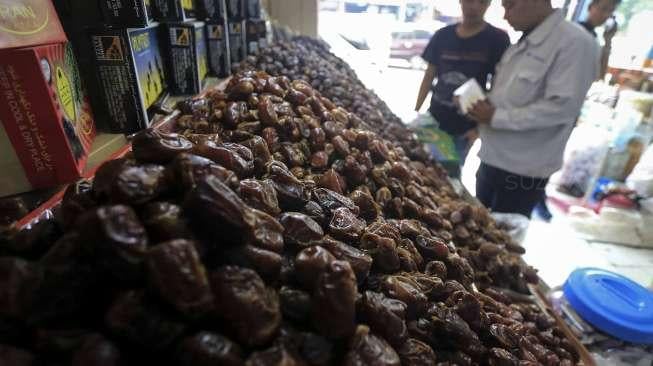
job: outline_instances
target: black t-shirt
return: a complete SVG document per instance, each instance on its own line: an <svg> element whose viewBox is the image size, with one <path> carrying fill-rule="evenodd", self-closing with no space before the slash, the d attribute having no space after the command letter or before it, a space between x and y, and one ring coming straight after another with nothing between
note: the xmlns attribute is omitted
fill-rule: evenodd
<svg viewBox="0 0 653 366"><path fill-rule="evenodd" d="M511 45L507 33L488 24L480 33L468 38L460 38L456 31L456 25L451 25L438 30L431 39L422 55L424 60L435 66L438 81L432 89L430 112L440 124L440 128L452 135L460 135L475 127L475 123L459 113L453 101L453 92L470 78L476 78L480 85L485 87L489 75L494 73L496 65L505 51Z"/></svg>
<svg viewBox="0 0 653 366"><path fill-rule="evenodd" d="M595 30L595 27L588 22L590 21L583 21L578 23L580 25L586 29L589 32L596 38L597 36L597 34Z"/></svg>

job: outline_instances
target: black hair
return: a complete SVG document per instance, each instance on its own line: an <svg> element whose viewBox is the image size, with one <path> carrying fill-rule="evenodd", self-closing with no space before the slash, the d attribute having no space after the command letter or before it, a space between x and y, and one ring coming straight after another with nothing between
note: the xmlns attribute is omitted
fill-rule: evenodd
<svg viewBox="0 0 653 366"><path fill-rule="evenodd" d="M601 0L592 0L589 6L590 7L598 4ZM621 0L609 0L612 1L617 7L623 1Z"/></svg>

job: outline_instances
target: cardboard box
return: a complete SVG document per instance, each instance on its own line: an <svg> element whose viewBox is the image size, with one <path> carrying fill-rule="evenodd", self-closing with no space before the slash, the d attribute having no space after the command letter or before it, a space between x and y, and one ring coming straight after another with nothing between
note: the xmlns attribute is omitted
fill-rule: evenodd
<svg viewBox="0 0 653 366"><path fill-rule="evenodd" d="M197 18L200 19L215 20L219 20L226 19L227 13L225 0L196 0L195 4L196 8Z"/></svg>
<svg viewBox="0 0 653 366"><path fill-rule="evenodd" d="M230 22L240 21L245 20L247 16L246 11L246 5L245 0L226 0L227 18Z"/></svg>
<svg viewBox="0 0 653 366"><path fill-rule="evenodd" d="M152 4L152 9L155 19L159 21L173 21L182 22L195 19L197 15L195 5L195 0L150 0Z"/></svg>
<svg viewBox="0 0 653 366"><path fill-rule="evenodd" d="M200 92L208 71L207 46L204 22L187 22L183 23L171 23L165 25L165 41L166 57L168 68L170 90L173 95L179 95L196 94Z"/></svg>
<svg viewBox="0 0 653 366"><path fill-rule="evenodd" d="M231 61L232 65L240 62L246 58L247 52L246 42L245 35L245 20L242 21L228 22L228 30L229 42Z"/></svg>
<svg viewBox="0 0 653 366"><path fill-rule="evenodd" d="M145 28L109 29L91 30L89 36L93 48L94 66L94 75L88 75L96 78L98 91L93 92L93 96L99 95L102 99L101 108L95 115L103 115L109 131L117 133L133 133L148 127L152 115L147 113L149 108L165 95L167 82L162 55L159 46L159 26L155 24Z"/></svg>
<svg viewBox="0 0 653 366"><path fill-rule="evenodd" d="M229 41L229 39L225 21L207 21L206 26L208 53L209 69L212 75L222 78L229 76L231 72L231 63Z"/></svg>
<svg viewBox="0 0 653 366"><path fill-rule="evenodd" d="M0 179L0 197L39 188L44 188L70 182L78 178L83 170L95 133L94 123L86 95L81 84L76 62L70 44L65 42L14 49L0 50L0 119L2 128L0 134L0 168L7 179Z"/></svg>
<svg viewBox="0 0 653 366"><path fill-rule="evenodd" d="M99 0L106 24L127 27L145 27L149 25L154 21L151 4L151 0Z"/></svg>
<svg viewBox="0 0 653 366"><path fill-rule="evenodd" d="M13 0L9 1L3 0L0 3L0 49L35 46L36 45L53 44L66 42L66 37L54 7L50 0Z"/></svg>

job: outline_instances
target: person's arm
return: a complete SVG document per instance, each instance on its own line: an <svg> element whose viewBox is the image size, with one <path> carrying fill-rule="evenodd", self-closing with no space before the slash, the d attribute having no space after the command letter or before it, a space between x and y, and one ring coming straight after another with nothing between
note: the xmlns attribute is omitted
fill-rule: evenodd
<svg viewBox="0 0 653 366"><path fill-rule="evenodd" d="M610 29L603 34L604 40L605 41L601 51L601 55L600 72L597 80L603 79L607 72L609 60L611 52L612 40L616 33L619 26L615 23L615 25Z"/></svg>
<svg viewBox="0 0 653 366"><path fill-rule="evenodd" d="M415 111L419 112L431 88L434 79L436 74L435 67L433 64L429 63L427 68L424 74L419 90L415 107Z"/></svg>
<svg viewBox="0 0 653 366"><path fill-rule="evenodd" d="M470 117L478 122L487 124L496 129L519 131L537 129L567 124L576 118L583 102L589 86L594 79L599 68L599 57L598 46L593 42L578 42L572 47L563 47L555 62L546 76L544 95L536 101L522 107L506 108L501 107L495 108L490 102L484 101L474 106L470 112ZM593 55L594 63L593 67L589 67L587 61L587 55Z"/></svg>

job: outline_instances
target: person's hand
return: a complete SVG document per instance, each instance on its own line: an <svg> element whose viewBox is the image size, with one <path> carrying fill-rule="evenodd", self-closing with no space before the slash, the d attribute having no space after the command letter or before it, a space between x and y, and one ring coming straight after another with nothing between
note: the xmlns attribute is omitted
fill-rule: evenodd
<svg viewBox="0 0 653 366"><path fill-rule="evenodd" d="M474 128L470 130L463 134L463 138L465 138L469 147L471 147L476 140L479 136L479 132L477 128Z"/></svg>
<svg viewBox="0 0 653 366"><path fill-rule="evenodd" d="M480 100L474 104L472 108L468 112L468 117L474 121L480 124L490 124L494 115L496 108L487 100Z"/></svg>
<svg viewBox="0 0 653 366"><path fill-rule="evenodd" d="M618 25L616 21L614 21L614 25L604 31L603 36L604 40L606 44L611 44L611 42L613 38L618 30Z"/></svg>

